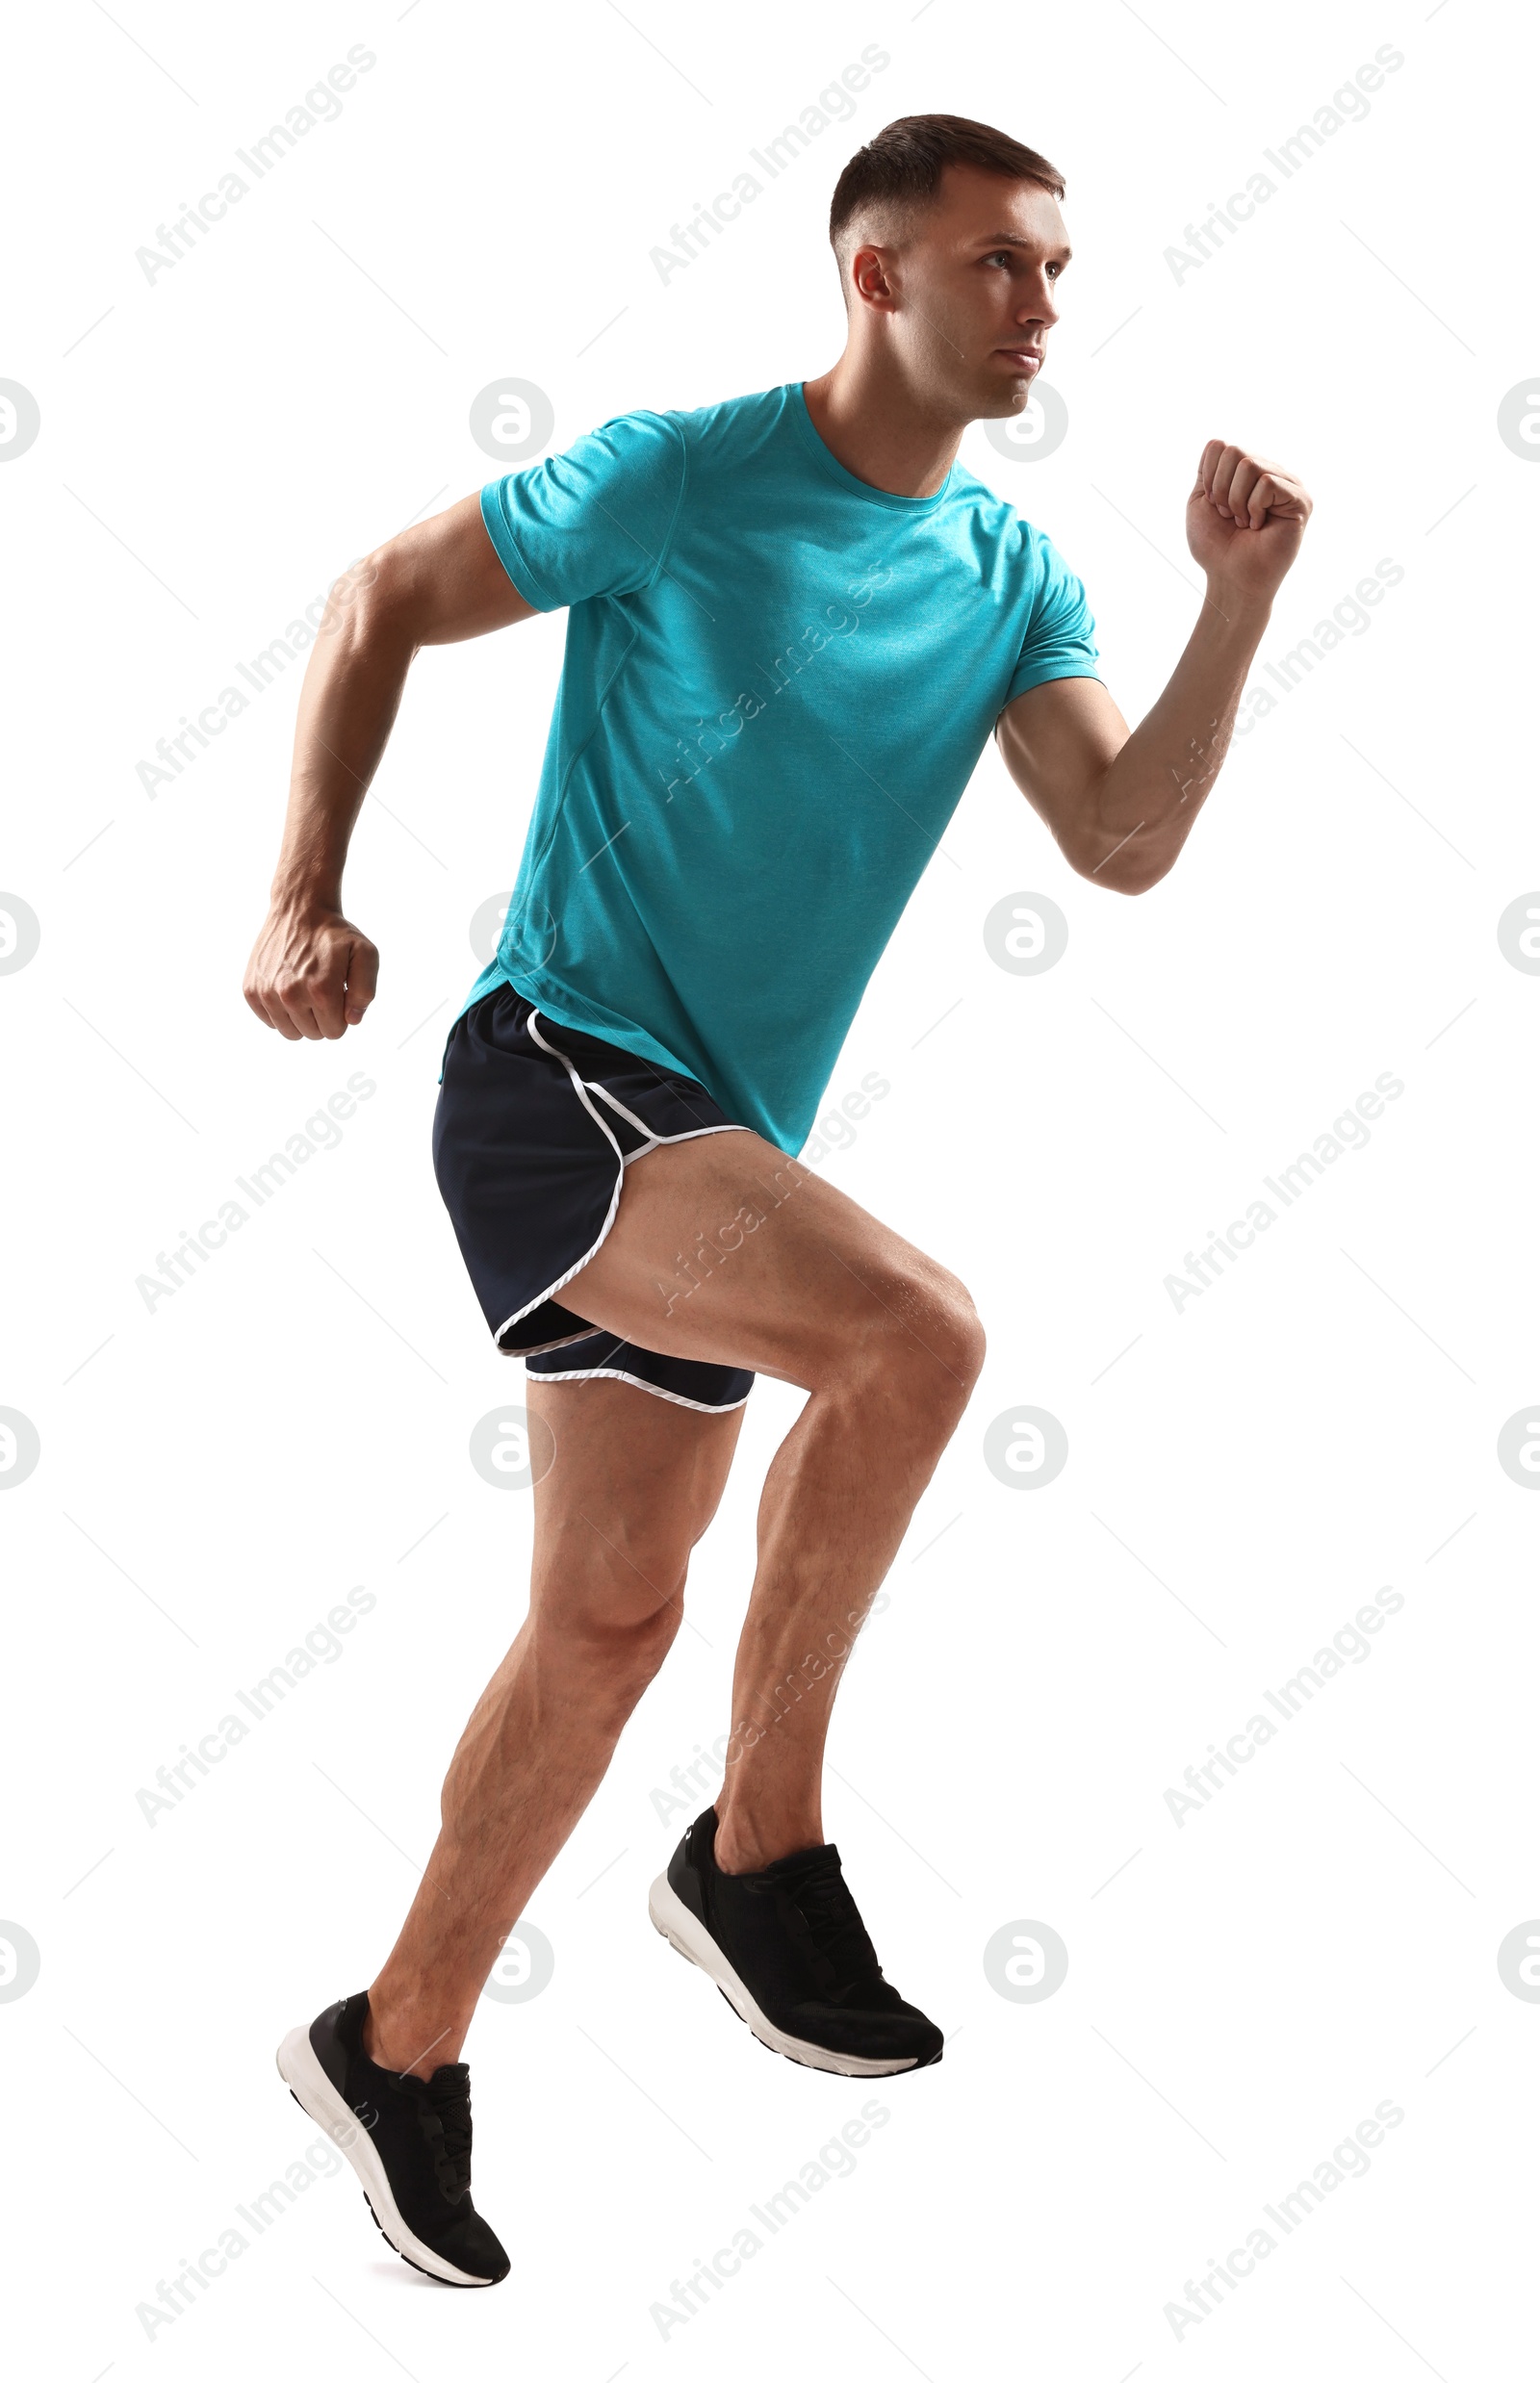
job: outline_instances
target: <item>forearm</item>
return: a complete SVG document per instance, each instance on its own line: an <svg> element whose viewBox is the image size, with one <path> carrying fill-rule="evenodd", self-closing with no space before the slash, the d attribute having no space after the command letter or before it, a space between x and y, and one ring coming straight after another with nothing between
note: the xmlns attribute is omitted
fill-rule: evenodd
<svg viewBox="0 0 1540 2383"><path fill-rule="evenodd" d="M344 868L352 830L397 715L413 653L411 644L384 611L356 589L344 594L340 586L331 599L306 670L297 709L287 814L270 896L274 907L341 910Z"/></svg>
<svg viewBox="0 0 1540 2383"><path fill-rule="evenodd" d="M478 497L471 496L389 541L334 585L299 694L287 814L269 910L246 967L243 992L255 1016L287 1038L335 1038L361 1021L376 991L378 950L342 912L342 881L351 832L394 724L412 659L422 645L456 642L531 616L535 608L514 588L483 525Z"/></svg>
<svg viewBox="0 0 1540 2383"><path fill-rule="evenodd" d="M1242 600L1225 590L1208 599L1165 691L1095 782L1091 805L1097 859L1083 872L1114 889L1136 893L1160 880L1173 865L1226 756L1242 691L1270 613L1270 600Z"/></svg>

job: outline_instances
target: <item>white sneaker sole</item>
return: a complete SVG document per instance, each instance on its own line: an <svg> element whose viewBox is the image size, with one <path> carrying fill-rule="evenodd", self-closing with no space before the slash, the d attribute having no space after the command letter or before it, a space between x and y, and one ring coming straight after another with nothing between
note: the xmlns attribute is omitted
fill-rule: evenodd
<svg viewBox="0 0 1540 2383"><path fill-rule="evenodd" d="M655 1929L683 1956L707 1974L760 2043L801 2064L831 2073L860 2077L887 2076L916 2066L915 2057L869 2059L839 2053L787 2035L767 2019L714 1940L674 1891L665 1871L654 1882L649 1895L649 1914Z"/></svg>
<svg viewBox="0 0 1540 2383"><path fill-rule="evenodd" d="M279 2074L307 2114L321 2126L354 2168L380 2231L396 2250L413 2266L440 2281L462 2287L484 2287L494 2280L460 2270L417 2238L398 2212L383 2165L370 2134L333 2087L310 2043L308 2028L302 2025L288 2033L277 2050L276 2063Z"/></svg>

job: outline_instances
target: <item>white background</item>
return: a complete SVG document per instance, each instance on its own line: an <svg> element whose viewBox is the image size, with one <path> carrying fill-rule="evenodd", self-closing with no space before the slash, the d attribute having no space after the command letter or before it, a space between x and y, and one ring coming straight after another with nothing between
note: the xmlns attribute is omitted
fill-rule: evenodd
<svg viewBox="0 0 1540 2383"><path fill-rule="evenodd" d="M1534 977L1502 958L1496 920L1540 880L1531 743L1515 693L1531 654L1535 468L1498 438L1499 402L1539 361L1527 228L1534 56L1519 18L1473 7L899 8L320 7L258 11L67 1L12 25L5 373L37 397L41 434L0 471L13 722L2 884L41 921L38 957L2 979L10 1162L1 1401L37 1426L41 1461L0 1502L6 1543L5 1919L41 1949L37 1985L3 2004L17 2371L57 2376L783 2375L816 2363L875 2377L1495 2376L1531 2332L1537 2010L1500 1979L1498 1943L1539 1911L1532 1739L1536 1498L1499 1467L1499 1428L1534 1396ZM1133 721L1164 685L1197 607L1182 506L1206 438L1246 440L1303 474L1318 507L1252 681L1387 556L1404 579L1235 750L1176 874L1136 903L1073 879L988 751L857 1016L831 1094L879 1069L892 1088L826 1173L969 1282L991 1336L988 1367L842 1689L826 1812L891 1977L948 2029L944 2063L878 2094L766 2058L647 1925L645 1889L683 1825L653 1797L722 1728L760 1475L798 1398L761 1382L722 1514L696 1559L687 1629L529 1915L556 1948L553 1982L526 2004L483 2004L473 2037L478 2198L515 2260L506 2290L447 2294L385 2252L349 2174L318 2183L153 2340L136 2312L315 2140L272 2072L277 2037L379 1966L435 1831L438 1783L462 1721L524 1609L530 1503L472 1471L470 1429L523 1381L489 1346L430 1173L441 1038L475 975L471 914L513 880L560 660L561 622L423 656L355 845L346 900L384 954L378 1004L344 1045L289 1045L255 1025L239 993L276 849L298 666L151 800L136 769L368 547L495 474L466 429L475 393L510 373L551 394L557 447L629 406L691 406L827 369L843 324L823 222L839 166L889 117L935 108L998 122L1061 167L1075 254L1048 370L1071 419L1057 453L1008 460L970 430L962 458L1050 533L1089 587L1109 685ZM346 1646L152 1829L135 1798L357 1582L378 1600ZM662 285L648 252L874 41L891 63L707 254ZM327 1150L153 1313L135 1283L361 1066L378 1089ZM191 255L148 281L134 252L360 41L376 64ZM1405 1092L1221 1280L1178 1312L1163 1283L1386 1070ZM1164 1798L1385 1583L1405 1605L1254 1761L1179 1829ZM1405 64L1217 255L1177 282L1164 253L1388 41ZM891 2114L858 2159L666 2340L651 2312L868 2098ZM1024 1494L985 1469L986 1424L1024 1402L1062 1420L1071 1453L1058 1480ZM981 922L1012 892L1050 895L1070 921L1066 956L1038 978L995 966ZM1063 1935L1068 1979L1037 2005L993 1990L984 1944L1017 1920ZM1402 2122L1289 2237L1262 2216L1387 2099ZM1260 2223L1279 2247L1179 2342L1163 2309Z"/></svg>

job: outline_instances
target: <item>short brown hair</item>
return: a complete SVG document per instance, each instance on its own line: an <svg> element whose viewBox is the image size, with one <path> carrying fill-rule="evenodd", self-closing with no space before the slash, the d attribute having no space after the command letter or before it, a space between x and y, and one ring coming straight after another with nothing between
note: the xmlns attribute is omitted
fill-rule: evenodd
<svg viewBox="0 0 1540 2383"><path fill-rule="evenodd" d="M831 205L829 238L840 264L842 284L847 258L841 246L859 213L878 208L897 231L937 200L945 167L959 164L1010 179L1035 181L1061 200L1065 194L1064 178L1043 156L1006 134L975 120L943 114L899 117L886 126L847 163L835 186Z"/></svg>

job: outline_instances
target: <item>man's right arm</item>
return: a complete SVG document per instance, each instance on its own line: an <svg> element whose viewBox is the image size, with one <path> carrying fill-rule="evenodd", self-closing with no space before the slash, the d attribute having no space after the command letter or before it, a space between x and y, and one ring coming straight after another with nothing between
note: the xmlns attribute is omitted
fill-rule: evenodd
<svg viewBox="0 0 1540 2383"><path fill-rule="evenodd" d="M461 641L530 617L533 610L505 572L481 519L479 498L474 495L388 542L334 585L305 674L298 705L288 808L268 916L252 950L243 987L255 1016L289 1039L336 1039L362 1018L374 994L378 951L342 912L342 880L350 833L393 726L411 661L420 647Z"/></svg>

